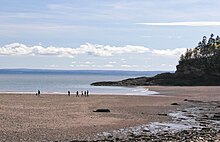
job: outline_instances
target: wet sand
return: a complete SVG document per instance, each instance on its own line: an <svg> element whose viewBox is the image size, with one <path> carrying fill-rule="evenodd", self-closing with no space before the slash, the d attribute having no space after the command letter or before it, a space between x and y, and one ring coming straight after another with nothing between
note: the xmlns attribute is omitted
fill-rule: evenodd
<svg viewBox="0 0 220 142"><path fill-rule="evenodd" d="M180 106L176 105L170 105L173 103L179 103L184 102L184 99L205 100L220 100L220 87L166 87L150 86L149 89L155 91L161 92L161 95L147 96L134 96L92 95L88 97L75 97L75 95L71 96L54 94L51 95L43 94L39 97L36 97L35 94L0 94L0 139L3 141L72 141L70 140L92 137L100 132L107 131L144 124L151 122L161 122L170 121L170 116L158 115L159 114L164 114L175 110ZM99 108L106 108L110 109L111 113L104 113L92 112Z"/></svg>
<svg viewBox="0 0 220 142"><path fill-rule="evenodd" d="M173 96L175 97L188 99L192 99L204 101L219 101L220 99L220 86L149 86L145 88L147 88L150 90L160 92L161 95Z"/></svg>

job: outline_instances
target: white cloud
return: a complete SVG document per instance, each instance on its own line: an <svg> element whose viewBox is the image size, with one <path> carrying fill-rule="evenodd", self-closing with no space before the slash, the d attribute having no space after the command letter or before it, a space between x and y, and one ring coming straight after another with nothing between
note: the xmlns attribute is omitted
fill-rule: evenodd
<svg viewBox="0 0 220 142"><path fill-rule="evenodd" d="M89 44L83 45L80 47L86 49L89 54L91 54L99 56L111 56L115 54L133 53L144 53L149 51L149 48L148 48L141 46L137 46L127 45L123 47L119 47L106 45L107 46L99 45L95 45L91 44L87 43Z"/></svg>
<svg viewBox="0 0 220 142"><path fill-rule="evenodd" d="M150 49L143 46L136 46L128 45L121 47L112 46L106 45L97 45L88 43L80 46L81 47L76 48L72 48L56 47L52 46L48 47L44 47L40 45L34 46L29 46L22 44L16 43L12 43L14 44L9 44L2 47L0 47L0 55L5 55L10 56L17 55L38 56L48 56L69 57L74 57L74 56L83 54L87 54L95 56L112 56L120 54L129 54L127 53L134 54L145 53L149 55L151 54L155 55L174 56L178 56L183 53L184 53L186 49L185 48L167 49L163 50L155 49ZM123 58L120 60L125 63L127 61ZM88 62L88 61L84 63L87 64L92 64L92 62ZM112 62L108 64L112 64L116 62ZM73 65L77 62L72 62Z"/></svg>
<svg viewBox="0 0 220 142"><path fill-rule="evenodd" d="M169 56L179 56L184 53L185 53L186 49L187 48L178 48L174 49L170 50L172 49L159 50L155 50L157 49L152 50L152 53L156 55Z"/></svg>
<svg viewBox="0 0 220 142"><path fill-rule="evenodd" d="M86 60L85 64L93 64L93 62L87 61Z"/></svg>
<svg viewBox="0 0 220 142"><path fill-rule="evenodd" d="M157 26L220 26L220 22L216 21L211 21L207 22L175 22L159 23L136 23L142 25Z"/></svg>
<svg viewBox="0 0 220 142"><path fill-rule="evenodd" d="M51 55L64 57L69 56L67 57L72 57L76 55L83 54L88 54L98 56L112 56L116 54L133 53L144 53L149 51L149 48L148 48L141 46L137 46L127 45L123 47L118 47L106 45L106 46L101 45L97 45L91 44L88 43L77 48L73 48L55 47L52 46L48 47L44 47L39 45L37 46L33 46L29 47L23 44L15 43L7 45L6 45L0 48L0 55L46 55L51 56Z"/></svg>
<svg viewBox="0 0 220 142"><path fill-rule="evenodd" d="M14 44L7 45L5 46L0 48L0 54L3 55L18 55L31 54L32 50L31 52L32 49L27 47L28 46L26 46L22 44L12 43Z"/></svg>
<svg viewBox="0 0 220 142"><path fill-rule="evenodd" d="M104 67L111 67L109 68L113 67L113 65L107 64L108 65L104 65Z"/></svg>

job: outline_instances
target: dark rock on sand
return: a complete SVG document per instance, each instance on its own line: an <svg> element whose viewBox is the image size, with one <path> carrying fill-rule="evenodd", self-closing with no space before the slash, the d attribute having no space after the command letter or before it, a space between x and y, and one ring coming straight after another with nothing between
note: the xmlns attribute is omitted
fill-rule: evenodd
<svg viewBox="0 0 220 142"><path fill-rule="evenodd" d="M92 112L110 112L110 110L108 109L98 109L94 111Z"/></svg>
<svg viewBox="0 0 220 142"><path fill-rule="evenodd" d="M163 113L161 113L157 115L161 116L168 116L168 114Z"/></svg>
<svg viewBox="0 0 220 142"><path fill-rule="evenodd" d="M177 103L171 103L171 105L180 105Z"/></svg>

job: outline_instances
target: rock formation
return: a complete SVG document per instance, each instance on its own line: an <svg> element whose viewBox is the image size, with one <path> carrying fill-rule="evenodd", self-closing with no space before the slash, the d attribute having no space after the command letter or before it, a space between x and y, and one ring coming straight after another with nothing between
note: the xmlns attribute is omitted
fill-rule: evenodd
<svg viewBox="0 0 220 142"><path fill-rule="evenodd" d="M202 85L206 86L215 85L220 85L220 39L218 35L215 39L213 34L212 33L207 43L206 36L204 36L201 42L199 42L198 46L193 49L187 49L186 53L181 55L179 62L180 63L176 66L176 70L175 73L165 73L159 74L153 77L143 77L126 79L121 81L111 82L112 81L96 82L91 84L91 85L98 86L137 86L160 85L174 85L185 86L183 85L190 86Z"/></svg>

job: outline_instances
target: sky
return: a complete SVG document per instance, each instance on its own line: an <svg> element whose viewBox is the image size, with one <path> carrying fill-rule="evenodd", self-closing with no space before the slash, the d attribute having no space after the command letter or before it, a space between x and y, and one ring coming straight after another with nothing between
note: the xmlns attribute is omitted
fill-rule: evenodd
<svg viewBox="0 0 220 142"><path fill-rule="evenodd" d="M47 0L43 1L35 0L0 0L0 68L22 68L45 69L92 70L132 70L151 71L155 70L166 71L175 71L180 55L185 52L187 48L194 48L205 34L208 38L212 32L216 36L220 30L220 0L209 1L203 0Z"/></svg>

